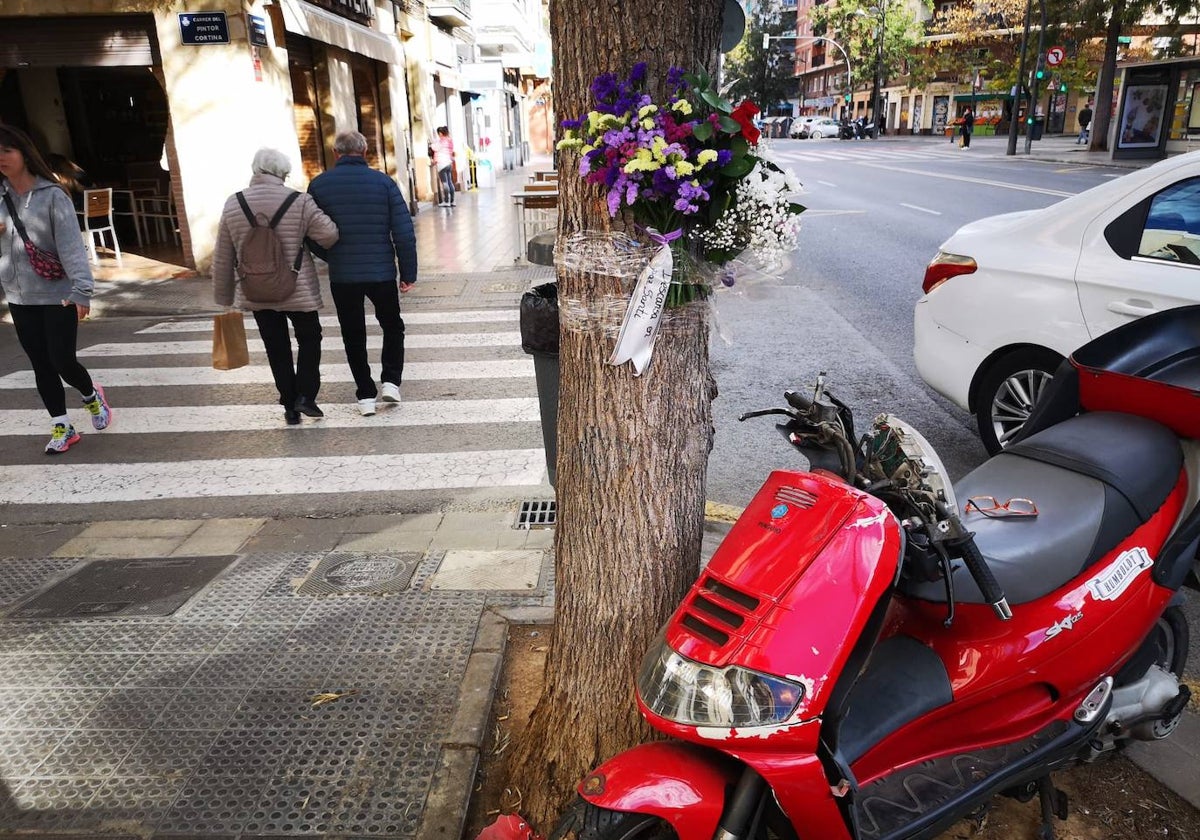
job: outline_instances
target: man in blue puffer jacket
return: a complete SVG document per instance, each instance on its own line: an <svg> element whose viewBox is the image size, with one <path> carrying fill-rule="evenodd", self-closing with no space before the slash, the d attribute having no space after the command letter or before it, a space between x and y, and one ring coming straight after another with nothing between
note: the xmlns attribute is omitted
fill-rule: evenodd
<svg viewBox="0 0 1200 840"><path fill-rule="evenodd" d="M335 136L334 151L338 155L335 167L312 180L308 190L322 211L336 223L339 233L338 243L327 249L309 242L311 250L329 263L331 294L335 305L347 359L356 384L356 398L363 417L375 414L377 396L386 402L399 403L404 359L404 323L400 315L399 292L408 292L417 279L417 253L413 224L404 197L391 177L368 166L364 156L368 146L365 137L357 131L345 131ZM367 356L364 300L370 299L383 334L381 389L375 386Z"/></svg>

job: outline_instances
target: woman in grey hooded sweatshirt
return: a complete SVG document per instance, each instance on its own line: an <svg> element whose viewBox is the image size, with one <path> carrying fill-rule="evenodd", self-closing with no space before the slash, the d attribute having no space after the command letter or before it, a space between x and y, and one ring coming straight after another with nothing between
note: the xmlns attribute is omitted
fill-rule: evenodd
<svg viewBox="0 0 1200 840"><path fill-rule="evenodd" d="M103 390L76 358L78 321L88 315L94 283L72 199L59 184L29 137L11 126L0 126L0 279L20 344L31 362L39 395L51 418L52 431L46 454L62 454L81 439L66 412L64 381L79 391L96 430L103 430L111 423L112 413ZM55 257L62 266L59 279L47 279L36 271L26 243Z"/></svg>

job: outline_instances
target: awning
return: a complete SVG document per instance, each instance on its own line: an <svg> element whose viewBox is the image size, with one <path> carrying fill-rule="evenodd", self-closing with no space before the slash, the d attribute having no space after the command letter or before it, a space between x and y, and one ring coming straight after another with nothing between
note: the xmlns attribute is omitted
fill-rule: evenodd
<svg viewBox="0 0 1200 840"><path fill-rule="evenodd" d="M284 14L285 28L290 32L387 63L403 66L404 58L399 40L394 36L389 36L299 0L280 0Z"/></svg>
<svg viewBox="0 0 1200 840"><path fill-rule="evenodd" d="M992 92L981 92L975 95L969 94L956 94L953 100L957 103L963 103L993 101L1007 101L1012 99L1012 95L1008 93Z"/></svg>

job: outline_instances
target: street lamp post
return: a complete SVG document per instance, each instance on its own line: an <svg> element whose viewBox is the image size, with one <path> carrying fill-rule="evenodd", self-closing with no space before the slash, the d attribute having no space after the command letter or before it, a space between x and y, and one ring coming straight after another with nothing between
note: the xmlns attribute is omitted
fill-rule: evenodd
<svg viewBox="0 0 1200 840"><path fill-rule="evenodd" d="M763 40L763 48L767 49L771 40L806 40L813 41L814 45L821 42L826 42L837 48L842 54L846 64L847 94L853 90L851 79L851 67L847 52L842 46L832 39L825 36L802 36L780 35L772 35L764 33Z"/></svg>

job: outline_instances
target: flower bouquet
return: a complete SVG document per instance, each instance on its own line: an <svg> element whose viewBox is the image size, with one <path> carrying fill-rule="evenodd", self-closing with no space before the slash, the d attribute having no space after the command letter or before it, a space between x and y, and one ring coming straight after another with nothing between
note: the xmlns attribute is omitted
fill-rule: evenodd
<svg viewBox="0 0 1200 840"><path fill-rule="evenodd" d="M639 62L623 80L610 73L599 75L590 86L596 108L579 118L562 122L565 133L557 148L579 153L579 173L587 183L601 187L611 217L627 210L646 237L669 250L670 262L664 304L668 309L709 297L713 266L725 266L747 249L778 255L795 248L802 206L789 198L801 185L767 158L759 144L760 133L753 121L759 107L748 101L736 107L713 91L708 73L687 74L675 67L667 71L667 101L655 102L645 90L647 65ZM727 284L732 282L732 272L719 272Z"/></svg>

